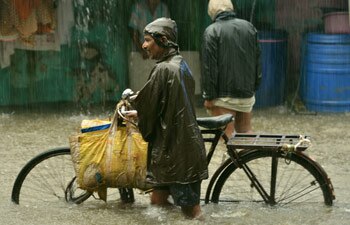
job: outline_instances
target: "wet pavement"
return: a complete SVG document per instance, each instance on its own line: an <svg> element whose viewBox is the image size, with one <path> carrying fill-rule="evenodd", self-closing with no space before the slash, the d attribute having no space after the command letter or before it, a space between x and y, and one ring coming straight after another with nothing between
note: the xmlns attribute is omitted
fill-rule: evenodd
<svg viewBox="0 0 350 225"><path fill-rule="evenodd" d="M123 205L117 200L107 204L100 201L93 200L77 206L66 203L33 207L13 204L10 199L13 183L19 171L29 159L45 150L58 147L68 146L68 136L76 131L81 121L88 118L104 118L111 113L97 110L88 114L61 108L57 111L15 110L4 109L0 111L0 213L0 224L12 225L63 224L87 225L92 224L144 224L248 224L268 225L272 224L291 225L308 224L316 225L327 224L348 225L350 220L350 124L350 113L308 114L299 114L293 113L282 107L267 108L254 111L253 124L254 131L258 133L305 134L312 136L312 146L307 150L308 154L324 167L332 181L335 189L336 199L333 207L319 206L301 206L297 208L286 208L270 207L258 204L230 204L218 205L214 204L202 205L204 221L190 221L184 218L178 207L166 208L160 208L149 205L148 200L142 201L132 205ZM198 109L197 113L200 117L205 115L204 109ZM213 157L214 162L222 160L220 154Z"/></svg>

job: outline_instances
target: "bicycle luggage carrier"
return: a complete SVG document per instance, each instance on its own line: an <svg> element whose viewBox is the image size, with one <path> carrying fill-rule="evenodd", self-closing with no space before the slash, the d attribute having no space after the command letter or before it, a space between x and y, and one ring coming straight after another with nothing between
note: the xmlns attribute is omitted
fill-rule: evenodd
<svg viewBox="0 0 350 225"><path fill-rule="evenodd" d="M279 149L284 148L292 148L300 151L304 150L310 146L310 141L309 136L301 135L290 135L268 134L249 134L237 133L228 141L227 145L231 146L236 149L240 149L275 148Z"/></svg>

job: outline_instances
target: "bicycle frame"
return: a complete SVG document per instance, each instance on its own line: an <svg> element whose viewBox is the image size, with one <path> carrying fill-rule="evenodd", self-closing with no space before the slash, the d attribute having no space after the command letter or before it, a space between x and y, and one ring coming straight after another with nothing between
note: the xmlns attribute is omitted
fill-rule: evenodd
<svg viewBox="0 0 350 225"><path fill-rule="evenodd" d="M251 182L251 186L255 188L262 198L264 202L270 205L275 205L276 182L278 160L277 157L272 156L271 177L271 189L269 195L247 164L243 163L240 159L247 154L251 154L262 149L267 148L276 150L276 156L279 151L285 152L287 158L290 153L296 154L315 167L323 177L327 177L326 173L320 165L302 152L309 146L302 142L306 140L308 141L307 136L293 135L267 135L245 134L235 134L234 138L229 139L224 132L226 125L220 128L206 129L201 129L202 135L211 135L214 137L209 137L203 136L204 142L211 144L207 154L207 163L209 164L219 142L220 138L223 138L228 154L230 158L223 163L213 174L208 185L205 197L205 204L210 203L209 202L213 187L221 174L229 164L234 163L236 167L242 169L250 181ZM259 142L259 139L267 139L268 141L264 141L260 144L246 144L248 143L240 144L234 143L235 137L239 139L254 139ZM327 184L333 194L333 187L329 178Z"/></svg>
<svg viewBox="0 0 350 225"><path fill-rule="evenodd" d="M197 122L200 127L204 142L211 144L207 151L206 159L209 166L219 141L223 139L229 158L219 166L211 177L206 190L205 203L214 202L238 202L245 201L264 202L269 205L283 205L293 202L303 201L305 195L310 196L318 202L323 202L327 205L332 205L335 198L332 184L327 174L319 164L302 152L308 148L308 137L299 135L240 134L234 134L233 138L228 138L224 132L226 127L234 118L230 113L220 116L197 118ZM50 171L56 170L55 160L65 160L70 153L70 148L62 148L47 151L35 157L24 166L17 177L12 190L12 199L15 203L19 204L20 193L23 193L23 183L29 181L38 192L42 191L36 179L41 175L45 180L48 162L53 163ZM68 186L63 194L66 201L78 204L85 201L92 193L81 191L75 192L76 187L75 178L68 174ZM125 120L132 123L135 114L130 108L128 97L118 104L117 109L120 121ZM123 202L134 202L133 188L121 188L119 192ZM302 177L302 180L296 179L290 184L291 177L289 172L283 178L278 171L293 171L294 168L298 173L296 177ZM58 188L54 194L50 191L46 193L48 197L59 197L62 190ZM293 189L290 194L283 191L276 183L283 183L287 190ZM48 187L53 188L62 186L57 184L54 178L51 183L47 183ZM31 194L32 190L29 185L24 188L24 196ZM63 165L61 161L57 161L58 165ZM308 197L305 202L310 202ZM62 167L59 172L64 171ZM41 174L41 170L46 172ZM251 195L252 190L254 195Z"/></svg>

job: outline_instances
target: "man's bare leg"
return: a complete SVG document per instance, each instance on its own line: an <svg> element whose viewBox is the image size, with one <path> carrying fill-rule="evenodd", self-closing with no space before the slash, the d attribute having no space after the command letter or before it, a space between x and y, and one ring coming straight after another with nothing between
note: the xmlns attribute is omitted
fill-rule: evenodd
<svg viewBox="0 0 350 225"><path fill-rule="evenodd" d="M172 206L172 205L168 200L168 198L170 195L169 191L165 190L154 190L151 195L151 204L153 204L159 206ZM181 207L181 209L184 215L192 219L197 219L201 220L203 219L202 217L200 205L199 204L194 206L190 206L184 207L186 206Z"/></svg>
<svg viewBox="0 0 350 225"><path fill-rule="evenodd" d="M224 108L215 106L208 109L210 112L212 116L217 116L225 114L232 114L235 118L236 114L236 111L231 110ZM235 122L233 121L229 123L226 128L225 133L229 138L232 137L233 134L235 130Z"/></svg>
<svg viewBox="0 0 350 225"><path fill-rule="evenodd" d="M152 204L160 206L168 206L172 205L168 200L169 195L170 197L170 192L167 190L153 190L151 196L150 195L151 203Z"/></svg>
<svg viewBox="0 0 350 225"><path fill-rule="evenodd" d="M186 206L181 207L183 214L188 217L192 219L196 219L203 220L203 214L202 216L200 205L198 204L199 205L192 206L188 206L184 207Z"/></svg>
<svg viewBox="0 0 350 225"><path fill-rule="evenodd" d="M235 128L236 132L241 133L252 133L252 127L251 122L252 114L250 111L249 113L243 112L236 112L235 123Z"/></svg>

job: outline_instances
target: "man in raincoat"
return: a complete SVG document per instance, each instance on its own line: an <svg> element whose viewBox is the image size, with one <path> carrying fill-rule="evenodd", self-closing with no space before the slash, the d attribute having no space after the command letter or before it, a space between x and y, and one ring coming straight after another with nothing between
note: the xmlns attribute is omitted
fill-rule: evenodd
<svg viewBox="0 0 350 225"><path fill-rule="evenodd" d="M255 101L255 93L259 86L262 78L260 57L261 53L258 41L256 28L250 22L237 18L231 0L210 0L208 4L208 13L211 18L213 23L207 27L203 35L202 52L202 71L201 82L204 100L204 105L212 116L216 116L228 113L232 114L236 119L228 125L225 132L228 137L231 137L234 132L243 133L248 133L252 132L251 120L252 116L252 111Z"/></svg>
<svg viewBox="0 0 350 225"><path fill-rule="evenodd" d="M208 178L208 172L204 145L200 130L196 121L194 103L195 83L187 64L179 53L179 48L177 42L177 27L176 22L168 18L159 18L146 26L144 30L144 42L142 46L151 59L158 60L150 74L148 81L139 92L134 102L134 106L138 115L138 125L143 138L149 143L148 156L148 171L147 180L155 186L151 196L151 203L158 205L169 205L168 196L172 196L175 205L181 206L184 215L194 218L200 216L201 212L199 203L201 180Z"/></svg>

